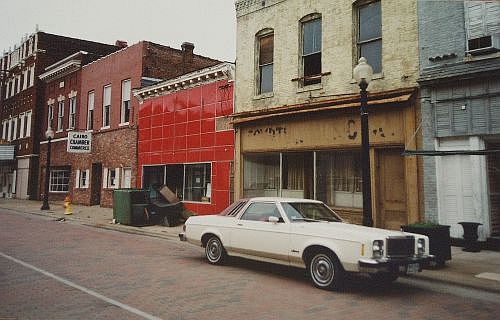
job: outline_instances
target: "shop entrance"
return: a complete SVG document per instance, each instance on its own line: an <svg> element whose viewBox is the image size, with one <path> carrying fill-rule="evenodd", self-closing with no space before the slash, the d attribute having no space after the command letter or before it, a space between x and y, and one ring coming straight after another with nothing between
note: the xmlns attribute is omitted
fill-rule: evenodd
<svg viewBox="0 0 500 320"><path fill-rule="evenodd" d="M377 156L378 179L377 183L378 197L378 212L376 222L377 227L388 229L399 230L401 226L408 223L405 181L404 166L404 158L401 156L402 150L398 149L387 149L378 151Z"/></svg>

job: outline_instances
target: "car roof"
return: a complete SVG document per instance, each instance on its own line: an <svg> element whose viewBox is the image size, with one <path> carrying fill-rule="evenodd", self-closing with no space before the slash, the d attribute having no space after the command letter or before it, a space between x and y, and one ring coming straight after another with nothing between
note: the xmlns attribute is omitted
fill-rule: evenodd
<svg viewBox="0 0 500 320"><path fill-rule="evenodd" d="M278 197L252 197L254 198L249 198L245 199L248 201L257 202L267 202L271 201L284 202L298 202L317 203L322 203L321 201L309 199L294 198Z"/></svg>

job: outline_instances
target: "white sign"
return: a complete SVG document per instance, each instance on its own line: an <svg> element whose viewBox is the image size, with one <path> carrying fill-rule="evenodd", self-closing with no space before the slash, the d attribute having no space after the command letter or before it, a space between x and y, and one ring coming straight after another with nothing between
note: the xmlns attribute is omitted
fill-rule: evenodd
<svg viewBox="0 0 500 320"><path fill-rule="evenodd" d="M91 153L91 148L92 136L90 132L75 132L71 131L73 132L68 132L67 143L67 152L72 153Z"/></svg>

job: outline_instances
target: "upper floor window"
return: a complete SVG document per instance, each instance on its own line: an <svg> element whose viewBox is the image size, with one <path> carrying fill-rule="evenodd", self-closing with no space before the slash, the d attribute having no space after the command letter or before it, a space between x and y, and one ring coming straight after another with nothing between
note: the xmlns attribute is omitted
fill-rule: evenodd
<svg viewBox="0 0 500 320"><path fill-rule="evenodd" d="M500 50L500 3L495 1L464 1L465 11L465 18L467 41L467 45L468 53L474 55L490 53Z"/></svg>
<svg viewBox="0 0 500 320"><path fill-rule="evenodd" d="M131 100L131 80L130 79L122 81L122 96L121 117L121 123L124 124L129 123L130 119Z"/></svg>
<svg viewBox="0 0 500 320"><path fill-rule="evenodd" d="M302 20L302 62L303 84L305 86L313 84L321 83L321 77L322 69L321 65L322 33L321 17L314 15Z"/></svg>
<svg viewBox="0 0 500 320"><path fill-rule="evenodd" d="M268 93L273 91L273 62L274 40L274 35L271 30L265 30L257 34L257 41L258 63L258 94Z"/></svg>
<svg viewBox="0 0 500 320"><path fill-rule="evenodd" d="M102 127L109 127L110 125L111 99L111 85L109 85L104 87L103 92L103 122Z"/></svg>
<svg viewBox="0 0 500 320"><path fill-rule="evenodd" d="M52 127L53 122L54 110L54 106L55 105L52 104L48 105L47 120L48 118L47 124L48 122L48 127Z"/></svg>
<svg viewBox="0 0 500 320"><path fill-rule="evenodd" d="M69 129L73 129L75 128L76 116L76 97L74 96L75 97L71 97L69 101L69 120L68 127Z"/></svg>
<svg viewBox="0 0 500 320"><path fill-rule="evenodd" d="M380 73L382 70L382 34L381 11L381 1L377 1L361 5L357 8L358 18L358 36L357 43L358 55L356 61L361 57L365 57L370 65L372 66L374 73Z"/></svg>
<svg viewBox="0 0 500 320"><path fill-rule="evenodd" d="M63 129L64 108L64 100L58 102L58 112L57 127L57 131L62 131Z"/></svg>
<svg viewBox="0 0 500 320"><path fill-rule="evenodd" d="M88 93L87 106L87 130L92 130L93 128L93 124L94 104L94 91L92 91Z"/></svg>

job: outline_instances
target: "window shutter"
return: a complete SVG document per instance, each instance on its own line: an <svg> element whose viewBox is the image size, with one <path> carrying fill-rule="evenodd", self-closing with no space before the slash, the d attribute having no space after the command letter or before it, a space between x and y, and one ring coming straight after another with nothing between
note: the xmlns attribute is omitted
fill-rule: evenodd
<svg viewBox="0 0 500 320"><path fill-rule="evenodd" d="M84 171L86 172L86 178L85 185L82 187L87 188L89 187L90 174L90 170L88 169Z"/></svg>
<svg viewBox="0 0 500 320"><path fill-rule="evenodd" d="M116 168L115 171L115 183L114 188L119 188L120 186L120 168Z"/></svg>
<svg viewBox="0 0 500 320"><path fill-rule="evenodd" d="M107 188L108 182L108 168L104 168L103 171L103 189Z"/></svg>
<svg viewBox="0 0 500 320"><path fill-rule="evenodd" d="M75 188L79 188L81 187L80 184L80 171L79 169L77 170L76 171L75 184Z"/></svg>
<svg viewBox="0 0 500 320"><path fill-rule="evenodd" d="M500 32L500 4L495 2L475 1L464 1L465 9L466 23L467 39L473 39L494 34Z"/></svg>

